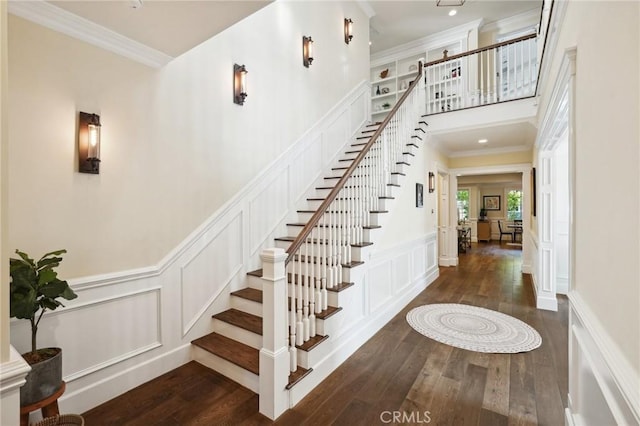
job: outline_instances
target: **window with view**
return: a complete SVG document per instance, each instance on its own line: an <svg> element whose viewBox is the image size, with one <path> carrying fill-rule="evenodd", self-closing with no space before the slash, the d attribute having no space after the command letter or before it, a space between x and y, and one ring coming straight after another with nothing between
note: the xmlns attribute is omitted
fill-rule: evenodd
<svg viewBox="0 0 640 426"><path fill-rule="evenodd" d="M522 220L522 190L509 190L507 194L507 220Z"/></svg>
<svg viewBox="0 0 640 426"><path fill-rule="evenodd" d="M457 199L458 221L465 221L469 219L469 189L462 189L457 191Z"/></svg>

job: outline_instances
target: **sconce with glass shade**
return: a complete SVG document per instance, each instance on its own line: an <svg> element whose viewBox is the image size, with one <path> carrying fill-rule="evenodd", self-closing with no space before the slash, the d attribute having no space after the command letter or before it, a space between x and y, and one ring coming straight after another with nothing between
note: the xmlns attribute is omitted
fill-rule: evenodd
<svg viewBox="0 0 640 426"><path fill-rule="evenodd" d="M101 130L100 116L96 114L92 114L83 112L79 112L78 131L78 154L79 164L78 171L82 173L99 174L100 158Z"/></svg>
<svg viewBox="0 0 640 426"><path fill-rule="evenodd" d="M348 45L353 38L353 23L352 19L348 18L344 18L344 29L345 43Z"/></svg>
<svg viewBox="0 0 640 426"><path fill-rule="evenodd" d="M234 64L234 103L239 105L243 105L246 97L247 97L247 87L246 79L247 71L245 65Z"/></svg>
<svg viewBox="0 0 640 426"><path fill-rule="evenodd" d="M303 36L303 65L308 68L312 63L314 59L313 54L313 41L311 36L307 37L308 36Z"/></svg>
<svg viewBox="0 0 640 426"><path fill-rule="evenodd" d="M429 172L428 175L428 181L429 189L429 193L433 193L435 190L435 175L433 172Z"/></svg>

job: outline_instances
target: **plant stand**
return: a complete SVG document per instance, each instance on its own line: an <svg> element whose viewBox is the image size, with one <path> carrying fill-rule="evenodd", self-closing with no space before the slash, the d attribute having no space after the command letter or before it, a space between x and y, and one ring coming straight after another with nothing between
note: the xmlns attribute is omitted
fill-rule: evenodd
<svg viewBox="0 0 640 426"><path fill-rule="evenodd" d="M20 408L20 426L29 426L29 416L30 412L41 409L43 418L59 415L58 398L65 392L66 385L63 380L60 387L57 391L47 398L29 405Z"/></svg>

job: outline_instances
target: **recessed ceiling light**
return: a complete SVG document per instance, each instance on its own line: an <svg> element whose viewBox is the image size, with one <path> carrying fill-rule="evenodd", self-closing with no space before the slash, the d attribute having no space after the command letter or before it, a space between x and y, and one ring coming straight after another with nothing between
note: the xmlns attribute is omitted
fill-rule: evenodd
<svg viewBox="0 0 640 426"><path fill-rule="evenodd" d="M478 143L483 144L488 142L488 139L480 139L479 138Z"/></svg>
<svg viewBox="0 0 640 426"><path fill-rule="evenodd" d="M451 9L453 10L450 10L448 14L449 16L453 16L457 14L457 10L455 9Z"/></svg>

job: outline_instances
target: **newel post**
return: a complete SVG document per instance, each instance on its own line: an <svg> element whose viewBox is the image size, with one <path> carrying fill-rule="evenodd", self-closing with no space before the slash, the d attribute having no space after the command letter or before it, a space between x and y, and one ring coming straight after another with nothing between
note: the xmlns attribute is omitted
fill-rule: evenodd
<svg viewBox="0 0 640 426"><path fill-rule="evenodd" d="M288 393L287 389L289 370L289 357L287 340L286 317L288 310L286 298L286 273L285 262L287 255L283 249L276 248L264 249L260 256L263 263L263 274L262 278L263 292L262 314L263 320L263 342L259 360L259 409L260 413L273 420L289 408L288 403Z"/></svg>

